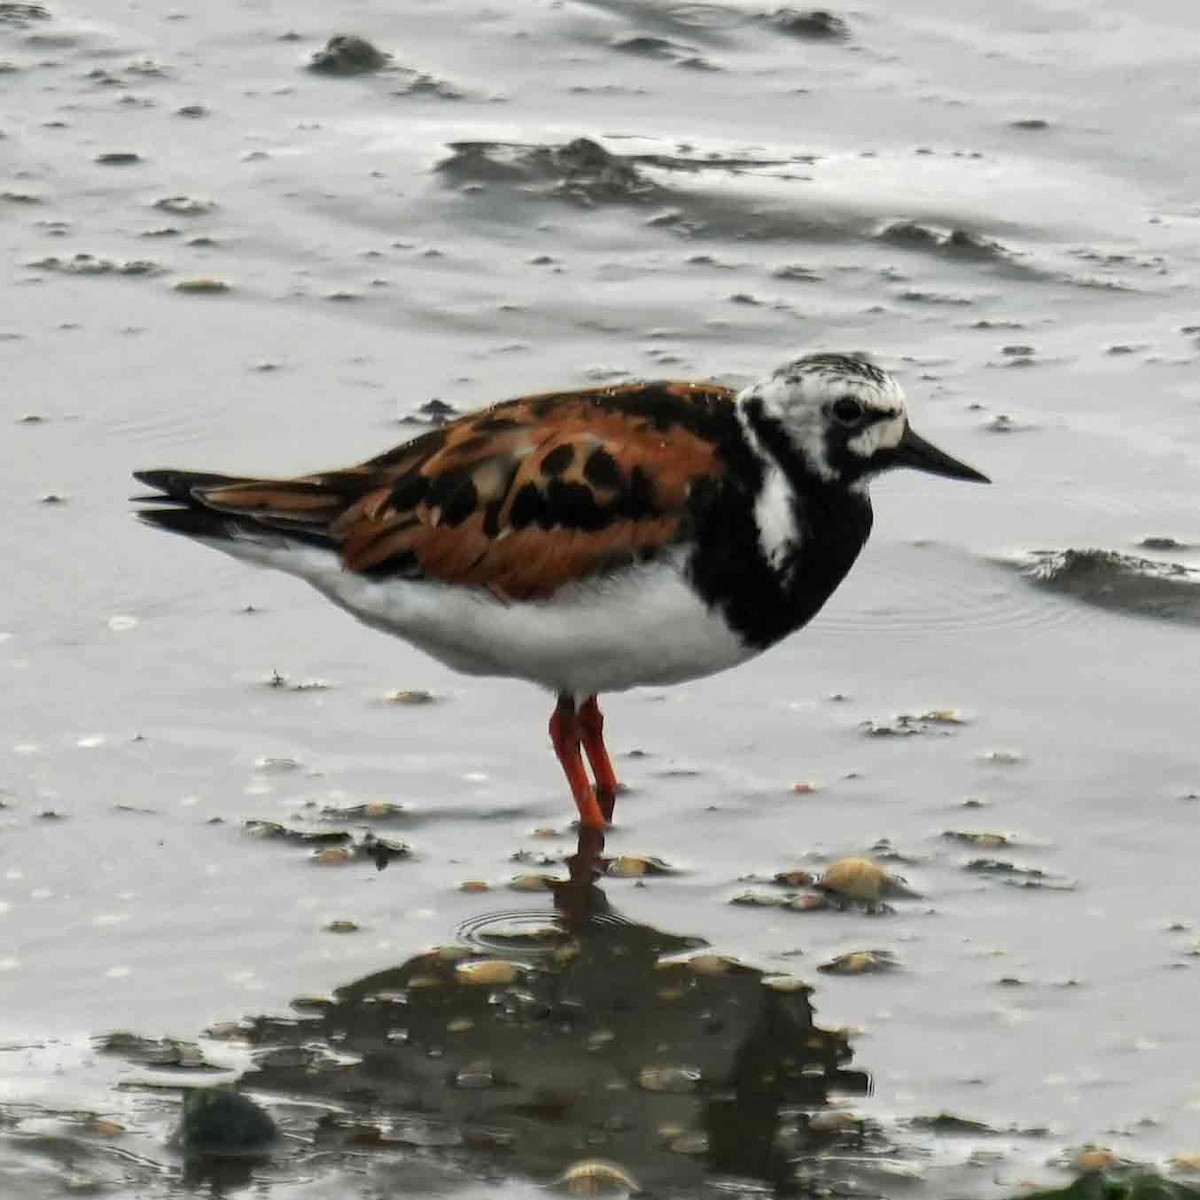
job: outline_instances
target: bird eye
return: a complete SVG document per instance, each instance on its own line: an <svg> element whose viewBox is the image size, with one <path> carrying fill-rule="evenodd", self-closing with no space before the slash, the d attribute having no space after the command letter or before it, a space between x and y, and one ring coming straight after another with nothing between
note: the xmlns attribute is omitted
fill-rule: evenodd
<svg viewBox="0 0 1200 1200"><path fill-rule="evenodd" d="M832 414L839 423L848 426L856 425L861 421L864 415L864 408L860 401L852 397L846 396L835 401L831 408Z"/></svg>

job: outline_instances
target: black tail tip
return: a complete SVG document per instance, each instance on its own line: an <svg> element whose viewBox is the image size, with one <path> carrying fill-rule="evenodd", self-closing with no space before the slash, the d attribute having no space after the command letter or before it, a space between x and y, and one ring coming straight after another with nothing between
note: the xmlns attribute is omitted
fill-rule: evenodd
<svg viewBox="0 0 1200 1200"><path fill-rule="evenodd" d="M243 482L241 478L217 473L172 469L147 469L133 472L133 478L158 492L157 498L189 503L195 500L195 491Z"/></svg>
<svg viewBox="0 0 1200 1200"><path fill-rule="evenodd" d="M220 514L201 508L165 506L144 508L137 511L135 515L140 522L153 527L190 537L208 539L226 539L230 537L230 526L228 518Z"/></svg>

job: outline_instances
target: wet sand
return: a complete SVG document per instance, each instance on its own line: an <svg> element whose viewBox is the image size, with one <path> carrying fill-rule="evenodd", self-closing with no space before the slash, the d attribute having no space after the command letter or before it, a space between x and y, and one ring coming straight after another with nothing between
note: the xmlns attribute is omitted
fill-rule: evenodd
<svg viewBox="0 0 1200 1200"><path fill-rule="evenodd" d="M1047 1180L1086 1142L1150 1163L1198 1149L1197 912L1190 857L1200 818L1196 716L1197 220L1190 124L1198 14L1166 0L1135 11L1110 3L860 5L826 30L750 4L542 4L130 9L103 1L88 10L0 4L5 400L0 479L9 585L0 613L0 1065L0 1193L41 1198L86 1186L113 1197L170 1195L185 1167L170 1138L183 1088L240 1078L284 1130L268 1161L245 1167L271 1200L342 1194L533 1195L577 1159L611 1157L658 1194L751 1194L785 1174L915 1195L1002 1195ZM368 1000L404 990L430 948L457 944L506 959L478 930L553 925L554 897L513 877L568 875L569 803L545 739L548 700L520 684L464 679L352 622L302 586L144 530L128 517L129 471L159 464L285 474L353 461L418 432L433 400L461 410L524 391L640 376L689 375L741 382L811 348L869 349L902 379L921 432L994 477L990 490L899 476L875 486L876 533L851 577L812 626L752 665L700 684L609 698L608 728L628 786L606 854L661 858L671 873L594 881L619 919L573 931L578 959L548 966L539 948L489 1006L451 980L407 1052ZM760 1046L766 975L803 979L817 1029L846 1032L851 1057L805 1094L737 1089L738 1047ZM803 907L774 877L849 855L871 855L910 885L887 909ZM739 959L749 973L660 986L653 958L684 945ZM306 64L338 32L364 35L392 58L363 73L312 72ZM500 1020L513 993L540 998L560 981L579 1036L537 1009ZM892 970L847 975L818 968L860 949L890 952ZM640 1072L667 1067L698 1071L692 1087L658 1101ZM732 1129L779 1147L753 1161L721 1157ZM318 856L375 838L409 846L379 871L371 852ZM795 1012L765 1035L783 1046L810 1017ZM597 1026L620 990L635 1016ZM592 1104L597 1089L628 1090L628 1104Z"/></svg>

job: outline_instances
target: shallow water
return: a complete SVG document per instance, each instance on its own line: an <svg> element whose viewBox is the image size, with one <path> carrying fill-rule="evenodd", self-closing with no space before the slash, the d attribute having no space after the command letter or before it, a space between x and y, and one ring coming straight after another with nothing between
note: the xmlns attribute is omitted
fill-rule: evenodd
<svg viewBox="0 0 1200 1200"><path fill-rule="evenodd" d="M920 1196L1009 1194L1089 1141L1150 1162L1200 1147L1200 1040L1193 1020L1198 919L1189 852L1200 822L1195 710L1198 269L1193 128L1199 12L1178 0L1131 6L1093 0L855 6L844 37L797 37L755 4L546 3L311 6L215 3L190 11L96 1L87 9L0 5L4 393L0 480L9 586L0 613L0 712L0 1195L53 1196L88 1185L111 1197L168 1195L185 1175L170 1138L182 1087L242 1076L286 1133L271 1159L246 1171L273 1200L340 1194L532 1195L577 1158L612 1157L656 1191L758 1193L776 1167L722 1158L710 1135L748 1128L773 1137L802 1178ZM990 490L898 476L876 486L876 534L852 576L810 628L749 667L687 687L610 698L609 731L628 785L608 854L659 856L675 873L599 881L622 922L581 937L585 1015L620 988L645 1020L581 1058L561 1038L471 1009L478 1045L397 1051L362 1001L433 946L472 942L479 925L550 922L552 895L508 890L517 874L566 875L569 806L544 736L547 700L520 684L466 680L355 625L298 585L153 534L128 519L129 470L163 464L285 474L364 458L413 432L406 420L434 398L462 409L524 391L633 376L692 375L740 382L811 347L868 348L903 379L920 430L996 479ZM764 971L803 978L822 1029L851 1029L852 1069L872 1087L719 1106L762 999L758 975L732 977L722 1035L665 1014L653 953L702 943ZM730 904L747 892L778 901L773 874L871 852L918 892L879 912ZM248 820L406 841L413 851L378 871L370 855L321 864L311 843L248 832ZM391 69L342 79L303 68L336 32L360 33L393 54ZM639 1089L641 1061L701 1070L697 1094ZM96 1050L114 1030L201 1047L130 1058ZM859 976L818 972L835 954L888 949L897 969ZM508 1063L511 1087L453 1087L450 1064ZM831 1101L857 1120L818 1146L794 1132ZM336 997L335 1009L291 1010L296 996ZM631 1096L609 1110L588 1101L610 1086ZM398 689L431 692L432 704L387 700ZM355 1141L337 1122L386 1128ZM374 1060L389 1088L360 1087ZM613 969L612 946L645 969ZM942 1112L986 1125L948 1130Z"/></svg>

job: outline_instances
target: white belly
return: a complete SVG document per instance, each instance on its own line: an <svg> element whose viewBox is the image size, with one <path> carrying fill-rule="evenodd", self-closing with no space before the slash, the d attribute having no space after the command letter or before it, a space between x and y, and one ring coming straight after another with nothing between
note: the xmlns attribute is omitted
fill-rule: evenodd
<svg viewBox="0 0 1200 1200"><path fill-rule="evenodd" d="M739 664L756 654L687 585L682 574L683 552L564 589L542 602L504 603L485 591L425 581L372 580L344 571L334 554L310 547L237 541L211 544L233 554L298 575L364 623L403 638L454 669L468 673L524 678L551 690L580 696L702 677Z"/></svg>

